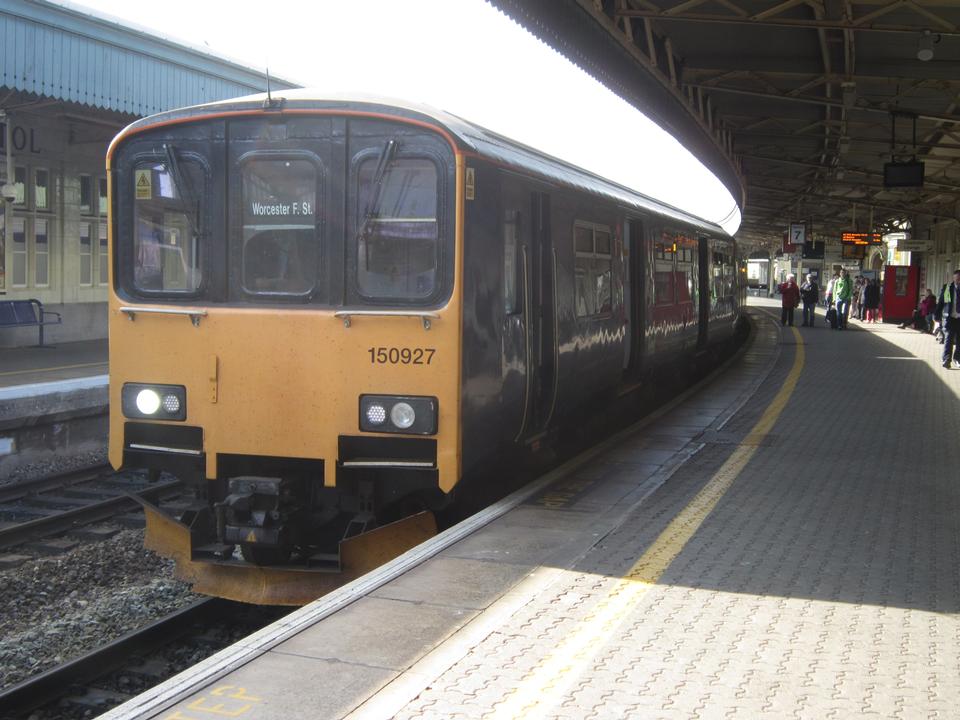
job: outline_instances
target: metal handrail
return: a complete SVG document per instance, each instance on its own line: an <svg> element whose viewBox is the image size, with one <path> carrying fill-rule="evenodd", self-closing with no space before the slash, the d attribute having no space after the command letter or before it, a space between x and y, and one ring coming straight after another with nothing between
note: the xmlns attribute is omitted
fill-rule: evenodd
<svg viewBox="0 0 960 720"><path fill-rule="evenodd" d="M208 316L207 310L174 309L130 306L123 306L119 308L120 312L127 314L131 321L134 321L136 314L140 313L145 314L156 314L165 315L184 316L189 318L194 326L199 326L201 318Z"/></svg>
<svg viewBox="0 0 960 720"><path fill-rule="evenodd" d="M559 308L558 285L558 255L555 247L552 251L553 287L553 312L554 330L553 334L554 366L553 368L554 376L553 390L550 410L543 427L545 429L549 426L555 411L559 386Z"/></svg>
<svg viewBox="0 0 960 720"><path fill-rule="evenodd" d="M523 271L524 319L525 363L525 370L524 374L525 382L523 412L519 431L513 441L518 442L526 429L529 403L530 403L530 316L531 310L529 304L529 285L527 251L526 245L521 247L522 254L521 258Z"/></svg>
<svg viewBox="0 0 960 720"><path fill-rule="evenodd" d="M334 316L338 318L342 318L344 322L344 327L351 328L351 317L356 316L381 317L408 317L420 319L425 330L430 330L432 321L441 318L438 313L430 311L396 310L341 310L335 312Z"/></svg>

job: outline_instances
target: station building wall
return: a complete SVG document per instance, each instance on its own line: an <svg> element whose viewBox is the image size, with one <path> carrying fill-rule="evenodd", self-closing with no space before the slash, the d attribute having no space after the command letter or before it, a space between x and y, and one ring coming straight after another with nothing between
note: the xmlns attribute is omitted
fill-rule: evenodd
<svg viewBox="0 0 960 720"><path fill-rule="evenodd" d="M8 119L12 127L14 182L17 189L17 202L6 204L5 222L7 229L0 280L0 299L39 299L46 309L61 313L64 323L45 327L45 341L52 343L107 338L107 209L105 157L109 141L123 126L109 121L87 122L38 113L13 113ZM37 328L0 329L0 347L14 347L37 343Z"/></svg>
<svg viewBox="0 0 960 720"><path fill-rule="evenodd" d="M924 288L929 287L936 293L940 292L941 287L952 279L952 273L960 267L960 223L956 220L947 220L935 224L930 227L930 239L931 251L927 253L923 263L924 272L921 279Z"/></svg>

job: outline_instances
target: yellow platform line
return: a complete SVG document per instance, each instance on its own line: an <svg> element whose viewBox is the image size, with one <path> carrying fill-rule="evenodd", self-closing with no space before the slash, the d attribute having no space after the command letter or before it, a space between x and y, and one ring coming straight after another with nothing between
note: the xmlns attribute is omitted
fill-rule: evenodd
<svg viewBox="0 0 960 720"><path fill-rule="evenodd" d="M567 691L573 681L580 677L609 638L617 629L633 608L658 581L758 450L761 440L768 434L783 411L795 389L804 365L804 348L801 335L796 328L791 328L796 341L796 352L793 365L781 388L759 420L713 477L675 518L589 615L579 625L576 630L561 641L554 652L537 666L488 716L494 718L538 718Z"/></svg>
<svg viewBox="0 0 960 720"><path fill-rule="evenodd" d="M94 367L98 366L107 365L109 361L101 361L103 362L77 364L64 366L37 368L22 370L0 372L0 377L22 374L46 372Z"/></svg>

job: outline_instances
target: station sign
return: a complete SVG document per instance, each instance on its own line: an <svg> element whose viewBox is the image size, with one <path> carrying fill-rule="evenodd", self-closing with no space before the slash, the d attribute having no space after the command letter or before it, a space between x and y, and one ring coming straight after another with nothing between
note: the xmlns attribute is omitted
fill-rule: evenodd
<svg viewBox="0 0 960 720"><path fill-rule="evenodd" d="M862 245L880 245L883 241L881 233L851 232L843 232L841 236L841 242L845 244Z"/></svg>

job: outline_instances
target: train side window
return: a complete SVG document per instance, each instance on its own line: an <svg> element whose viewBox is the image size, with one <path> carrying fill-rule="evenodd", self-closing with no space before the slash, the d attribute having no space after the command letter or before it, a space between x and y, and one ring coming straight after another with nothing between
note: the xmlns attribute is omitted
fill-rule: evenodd
<svg viewBox="0 0 960 720"><path fill-rule="evenodd" d="M242 174L242 281L244 291L250 295L305 296L311 294L317 283L320 256L316 221L318 172L315 165L308 160L255 157L244 164Z"/></svg>
<svg viewBox="0 0 960 720"><path fill-rule="evenodd" d="M167 161L146 161L137 163L133 174L134 220L133 246L134 266L134 286L137 290L155 293L192 293L198 290L200 282L199 244L206 203L205 170L198 161L181 157L177 163L177 173L172 172Z"/></svg>
<svg viewBox="0 0 960 720"><path fill-rule="evenodd" d="M673 269L672 264L661 261L656 263L654 273L654 304L657 306L668 306L674 304L675 288L675 275Z"/></svg>
<svg viewBox="0 0 960 720"><path fill-rule="evenodd" d="M437 167L433 161L425 158L403 157L394 159L383 172L378 184L374 184L380 158L371 156L360 164L358 172L357 207L357 281L360 293L366 298L408 300L423 300L434 294L438 287L440 258L438 205L439 179Z"/></svg>
<svg viewBox="0 0 960 720"><path fill-rule="evenodd" d="M668 232L663 232L659 242L654 243L653 253L654 257L653 268L653 274L654 306L669 306L677 303L678 279L674 261L677 256L682 257L682 249L678 254L674 236Z"/></svg>
<svg viewBox="0 0 960 720"><path fill-rule="evenodd" d="M574 227L575 267L575 307L577 317L586 317L610 314L612 310L612 236L608 227L578 222Z"/></svg>
<svg viewBox="0 0 960 720"><path fill-rule="evenodd" d="M523 309L521 301L522 289L522 265L519 257L520 215L519 211L509 210L504 214L503 229L504 269L504 312L508 315L521 313Z"/></svg>

